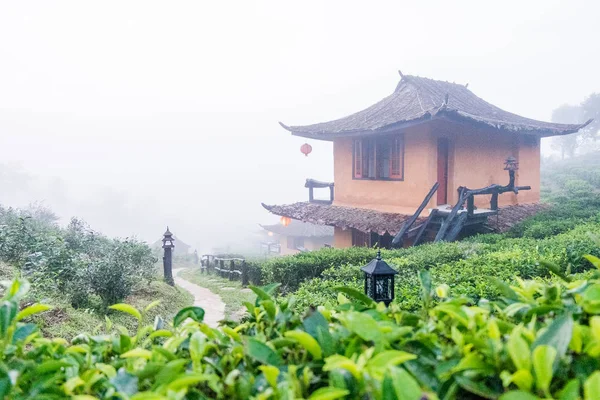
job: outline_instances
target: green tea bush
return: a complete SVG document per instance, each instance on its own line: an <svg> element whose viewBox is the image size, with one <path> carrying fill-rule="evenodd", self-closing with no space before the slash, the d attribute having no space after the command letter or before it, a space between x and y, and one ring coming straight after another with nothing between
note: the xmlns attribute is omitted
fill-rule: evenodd
<svg viewBox="0 0 600 400"><path fill-rule="evenodd" d="M0 207L0 260L17 267L30 279L35 289L39 289L45 293L50 292L69 297L75 307L89 306L91 297L98 297L104 307L121 301L130 294L134 286L152 279L155 260L149 247L145 244L134 239L110 239L92 230L84 222L74 218L66 228L61 228L50 218L37 207L33 212L27 210L7 209Z"/></svg>
<svg viewBox="0 0 600 400"><path fill-rule="evenodd" d="M496 299L501 293L493 286L489 285L488 277L494 276L507 282L515 282L515 278L529 279L549 276L546 268L540 265L540 259L567 266L572 273L580 273L589 269L592 265L580 255L589 253L600 258L600 247L597 239L589 233L600 231L600 226L596 223L582 224L566 233L540 240L529 238L505 238L490 244L471 241L431 244L410 248L384 252L384 260L399 272L395 279L396 302L403 308L413 310L419 307L419 287L417 279L417 271L428 269L435 284L448 284L455 294L468 296L474 299L485 298ZM359 268L371 259L367 259L356 265L347 264L343 267L333 267L324 271L319 277L311 279L301 284L295 294L299 308L334 300L336 295L334 288L341 285L357 288L362 287L362 276ZM370 249L370 258L374 257L375 252Z"/></svg>
<svg viewBox="0 0 600 400"><path fill-rule="evenodd" d="M419 271L420 308L414 312L375 303L360 292L349 288L338 288L337 300L302 313L292 311L293 298L278 301L273 295L275 287L252 287L258 297L255 304L247 303L247 314L242 324L225 323L218 329L203 324L204 310L197 307L183 308L168 325L158 316L152 326L143 325L145 315L156 303L140 310L126 304L115 304L112 309L128 314L139 323L134 333L107 320L104 334L81 334L70 342L60 338L44 338L29 318L50 309L48 305L34 304L22 308L20 302L27 290L27 282L15 281L6 289L0 312L0 397L14 399L56 399L69 397L79 400L97 399L163 400L172 399L368 399L411 400L497 399L501 400L582 399L600 399L600 273L594 271L588 279L576 280L559 267L547 264L559 277L548 283L521 279L512 287L493 277L487 282L503 295L495 301L481 300L477 305L472 299L457 295L446 284L432 285L428 272ZM600 259L590 256L588 260L599 268Z"/></svg>

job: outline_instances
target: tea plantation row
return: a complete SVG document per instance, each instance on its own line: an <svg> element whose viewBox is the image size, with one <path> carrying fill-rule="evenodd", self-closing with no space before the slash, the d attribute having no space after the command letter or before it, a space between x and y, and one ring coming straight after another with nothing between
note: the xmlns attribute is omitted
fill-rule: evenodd
<svg viewBox="0 0 600 400"><path fill-rule="evenodd" d="M418 312L405 311L393 304L389 308L373 302L359 291L340 287L336 301L303 314L293 311L292 300L279 301L273 297L274 286L253 289L258 297L255 304L247 304L248 314L242 324L213 329L202 323L204 311L196 306L181 310L171 325L157 318L153 326L144 324L144 314L157 304L151 304L142 311L125 304L117 304L111 308L131 315L139 324L136 332L113 326L109 319L102 335L81 334L71 342L58 338L41 338L35 324L26 322L31 316L49 309L46 305L36 304L20 309L19 300L26 294L27 282L14 281L7 291L0 309L0 345L3 351L0 363L0 397L15 399L58 399L68 397L78 400L105 399L154 400L181 399L379 399L399 400L472 399L526 400L553 399L568 400L600 398L600 275L596 272L588 280L575 280L556 269L565 280L550 284L533 281L521 281L513 287L494 281L503 297L493 302L481 300L478 305L461 296L450 296L446 284L433 288L428 271L420 271L420 303ZM590 261L600 268L600 259L589 257Z"/></svg>

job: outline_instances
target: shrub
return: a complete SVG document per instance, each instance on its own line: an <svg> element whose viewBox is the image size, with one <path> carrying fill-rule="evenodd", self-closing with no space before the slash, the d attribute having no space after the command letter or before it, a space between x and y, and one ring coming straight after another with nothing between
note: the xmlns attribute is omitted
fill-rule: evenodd
<svg viewBox="0 0 600 400"><path fill-rule="evenodd" d="M134 286L152 278L154 259L150 247L134 239L110 239L90 229L88 225L75 217L65 229L58 227L51 213L37 207L32 210L5 209L0 206L0 260L16 266L29 278L36 289L46 292L51 291L69 297L74 307L89 306L90 296L98 296L105 306L121 301L130 294Z"/></svg>
<svg viewBox="0 0 600 400"><path fill-rule="evenodd" d="M28 316L48 310L48 305L33 304L17 312L27 284L15 280L6 292L0 312L0 341L3 352L0 371L0 396L10 398L59 398L200 399L204 398L259 399L464 399L534 400L543 398L600 399L600 315L600 275L597 271L588 279L574 280L552 264L551 269L564 278L548 283L522 280L512 287L498 280L488 280L503 295L498 301L475 304L468 298L448 295L454 291L443 284L434 289L425 271L420 272L421 308L414 313L374 303L356 290L341 288L336 302L302 314L292 312L290 300L278 301L272 296L274 287L254 288L259 298L256 303L247 305L248 312L244 324L213 329L201 322L205 311L197 307L184 308L174 317L173 330L167 330L159 317L153 327L141 324L145 314L154 304L141 311L123 303L111 307L138 319L138 330L132 334L121 328L114 331L109 320L104 335L81 334L70 343L64 340L42 338L35 324L25 322ZM588 257L599 268L600 258Z"/></svg>

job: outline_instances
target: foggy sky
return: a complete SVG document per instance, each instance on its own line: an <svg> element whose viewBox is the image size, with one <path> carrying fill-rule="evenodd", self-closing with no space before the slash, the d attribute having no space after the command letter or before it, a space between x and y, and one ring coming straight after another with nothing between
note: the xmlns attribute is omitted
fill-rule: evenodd
<svg viewBox="0 0 600 400"><path fill-rule="evenodd" d="M598 50L600 2L588 1L421 2L285 1L159 1L45 1L0 1L0 165L21 177L0 188L0 204L23 205L38 199L53 208L65 220L76 214L105 234L156 240L168 225L184 241L203 250L226 243L243 247L248 233L259 229L257 224L277 221L259 205L307 200L304 178L333 179L332 144L310 140L314 153L305 158L298 149L305 139L293 137L276 123L307 124L338 118L362 109L392 93L398 81L398 68L404 73L468 84L474 93L499 107L528 117L549 120L553 109L565 103L577 104L593 91L600 92L600 57Z"/></svg>

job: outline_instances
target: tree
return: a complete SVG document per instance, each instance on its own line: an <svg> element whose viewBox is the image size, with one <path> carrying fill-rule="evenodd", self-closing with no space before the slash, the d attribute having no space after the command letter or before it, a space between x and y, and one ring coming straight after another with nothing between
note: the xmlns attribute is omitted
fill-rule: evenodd
<svg viewBox="0 0 600 400"><path fill-rule="evenodd" d="M582 121L586 121L590 119L594 120L582 130L582 134L587 138L597 140L600 133L600 93L593 93L585 99L580 106L581 112Z"/></svg>
<svg viewBox="0 0 600 400"><path fill-rule="evenodd" d="M552 142L552 148L560 151L562 159L566 157L573 157L582 140L581 133L572 134L555 137ZM565 104L552 111L552 122L572 124L580 123L583 117L583 112L580 106L576 106Z"/></svg>

